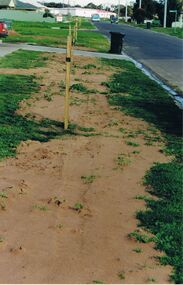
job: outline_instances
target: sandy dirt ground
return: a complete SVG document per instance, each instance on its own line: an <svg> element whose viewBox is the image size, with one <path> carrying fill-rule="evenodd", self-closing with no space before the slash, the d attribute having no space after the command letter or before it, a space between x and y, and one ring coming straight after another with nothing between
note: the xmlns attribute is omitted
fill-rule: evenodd
<svg viewBox="0 0 183 285"><path fill-rule="evenodd" d="M6 193L7 198L0 198L0 236L3 240L0 244L0 283L93 283L97 282L112 283L168 283L171 267L160 265L155 257L162 254L154 249L154 243L143 244L129 238L128 234L136 229L138 222L135 217L136 212L145 207L144 201L135 199L137 195L146 195L142 180L145 173L155 161L165 162L169 159L159 152L164 143L160 141L148 146L144 134L134 135L135 131L142 131L152 135L150 127L146 122L126 115L108 104L105 95L101 94L107 88L100 83L108 80L109 76L116 71L112 68L104 67L98 59L75 57L72 70L72 83L82 83L90 89L96 89L95 93L85 94L73 91L71 96L70 117L71 122L86 128L94 128L92 135L86 136L85 128L80 130L80 135L74 136L68 135L43 143L32 141L22 142L17 151L17 156L0 162L0 191ZM63 81L65 80L65 72L64 55L49 55L50 60L47 67L28 70L1 69L0 73L35 74L41 82L41 90L30 99L21 103L19 114L31 116L36 119L47 118L63 121L64 99ZM84 69L85 64L95 64L98 68ZM138 147L127 144L128 141L139 143ZM82 209L76 209L77 202ZM141 249L140 253L136 252L137 247Z"/></svg>

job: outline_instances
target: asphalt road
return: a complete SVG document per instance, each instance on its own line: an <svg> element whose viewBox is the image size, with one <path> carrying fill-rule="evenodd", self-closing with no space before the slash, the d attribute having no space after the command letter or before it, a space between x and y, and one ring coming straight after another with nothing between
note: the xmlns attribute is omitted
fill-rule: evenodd
<svg viewBox="0 0 183 285"><path fill-rule="evenodd" d="M132 26L121 24L114 24L99 22L101 23L95 23L100 32L110 38L110 31L125 33L124 44L124 52L131 57L141 63L146 67L151 70L161 79L166 83L174 87L175 86L183 91L183 40L174 37L144 29L132 27Z"/></svg>

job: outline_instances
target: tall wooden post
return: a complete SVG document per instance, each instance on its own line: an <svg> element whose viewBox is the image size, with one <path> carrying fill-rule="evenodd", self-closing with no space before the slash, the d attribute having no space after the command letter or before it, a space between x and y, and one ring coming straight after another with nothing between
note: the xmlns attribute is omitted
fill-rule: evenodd
<svg viewBox="0 0 183 285"><path fill-rule="evenodd" d="M72 34L72 29L70 24L69 26L69 36L73 35Z"/></svg>
<svg viewBox="0 0 183 285"><path fill-rule="evenodd" d="M66 64L66 73L65 90L65 94L64 111L64 129L67 130L69 125L69 107L70 89L70 84L71 66L71 55L72 41L72 37L70 34L67 38L67 47Z"/></svg>
<svg viewBox="0 0 183 285"><path fill-rule="evenodd" d="M76 28L75 37L75 41L77 41L78 35L78 21L76 21L75 30Z"/></svg>

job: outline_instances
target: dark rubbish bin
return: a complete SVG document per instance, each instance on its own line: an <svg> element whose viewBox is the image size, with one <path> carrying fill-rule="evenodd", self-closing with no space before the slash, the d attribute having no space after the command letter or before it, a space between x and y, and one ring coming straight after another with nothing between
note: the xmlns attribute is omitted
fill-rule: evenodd
<svg viewBox="0 0 183 285"><path fill-rule="evenodd" d="M147 29L151 29L151 22L147 22L146 25L146 27Z"/></svg>
<svg viewBox="0 0 183 285"><path fill-rule="evenodd" d="M120 54L122 53L123 43L123 39L125 35L126 34L123 34L119 32L110 32L111 36L111 46L109 52L112 53L116 54Z"/></svg>

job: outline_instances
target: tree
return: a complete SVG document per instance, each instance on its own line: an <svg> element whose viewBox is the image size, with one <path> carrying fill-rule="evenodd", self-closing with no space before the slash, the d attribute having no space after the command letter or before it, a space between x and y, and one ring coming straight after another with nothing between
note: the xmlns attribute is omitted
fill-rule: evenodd
<svg viewBox="0 0 183 285"><path fill-rule="evenodd" d="M127 10L127 15L131 17L133 14L133 8L132 7L128 5ZM123 18L125 16L126 8L127 7L123 6L122 7L120 10L120 14Z"/></svg>
<svg viewBox="0 0 183 285"><path fill-rule="evenodd" d="M45 18L49 17L54 18L54 17L47 8L46 10L45 8L45 13L43 15L44 19Z"/></svg>
<svg viewBox="0 0 183 285"><path fill-rule="evenodd" d="M154 19L152 18L157 14L160 21L161 25L163 25L164 15L164 4L165 0L141 0L142 2L142 9L144 9L145 13L145 18L150 19ZM182 0L167 0L167 26L170 27L171 27L172 22L175 21L175 13L171 13L168 11L173 10L177 10L178 17L180 15L182 7ZM133 11L133 15L136 20L136 17L139 16L139 12L136 11L139 9L139 0L136 0L136 3L134 4Z"/></svg>
<svg viewBox="0 0 183 285"><path fill-rule="evenodd" d="M136 23L139 24L144 23L145 15L145 10L141 8L140 8L136 9L136 10L133 15L134 19L138 22Z"/></svg>
<svg viewBox="0 0 183 285"><path fill-rule="evenodd" d="M84 8L97 9L97 5L96 5L91 2L87 4Z"/></svg>
<svg viewBox="0 0 183 285"><path fill-rule="evenodd" d="M171 27L173 21L174 23L175 19L175 13L171 13L168 11L173 10L177 10L177 15L179 16L181 12L182 8L182 5L181 0L168 0L167 3L167 27ZM164 15L164 0L160 0L160 2L156 2L156 12L160 20L161 24L162 25L163 25Z"/></svg>
<svg viewBox="0 0 183 285"><path fill-rule="evenodd" d="M142 2L142 4L143 2L142 7L145 11L145 15L147 19L153 19L154 14L155 16L156 10L155 1L151 0L143 0Z"/></svg>
<svg viewBox="0 0 183 285"><path fill-rule="evenodd" d="M153 17L156 12L156 4L154 0L142 0L142 5L141 5L143 10L145 11L145 18L149 19L153 19ZM133 15L135 14L137 9L139 9L139 0L136 0L136 3L134 4L133 11Z"/></svg>
<svg viewBox="0 0 183 285"><path fill-rule="evenodd" d="M64 6L64 4L62 3L48 2L50 3L45 3L43 4L47 7L54 8L63 8Z"/></svg>

